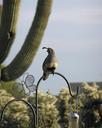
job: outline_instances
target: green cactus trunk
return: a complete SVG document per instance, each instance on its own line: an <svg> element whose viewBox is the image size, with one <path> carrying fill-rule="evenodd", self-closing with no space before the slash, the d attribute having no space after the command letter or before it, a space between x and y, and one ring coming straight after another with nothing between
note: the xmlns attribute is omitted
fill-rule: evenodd
<svg viewBox="0 0 102 128"><path fill-rule="evenodd" d="M0 5L0 26L1 24L1 19L2 9L2 5Z"/></svg>
<svg viewBox="0 0 102 128"><path fill-rule="evenodd" d="M5 60L10 50L11 46L14 41L16 28L18 14L20 2L20 0L3 0L3 10L1 19L0 36L0 64Z"/></svg>
<svg viewBox="0 0 102 128"><path fill-rule="evenodd" d="M51 10L52 0L38 0L38 4L36 12L32 25L25 41L23 46L20 51L15 58L8 66L3 69L2 68L1 75L1 79L4 81L9 81L14 80L23 74L28 68L32 62L35 55L41 42L42 38L44 34L45 29L47 25L49 16Z"/></svg>

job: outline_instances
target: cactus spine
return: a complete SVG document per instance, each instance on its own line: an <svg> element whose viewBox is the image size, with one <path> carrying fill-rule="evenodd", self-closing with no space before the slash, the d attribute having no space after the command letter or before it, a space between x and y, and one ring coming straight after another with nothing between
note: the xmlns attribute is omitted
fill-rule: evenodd
<svg viewBox="0 0 102 128"><path fill-rule="evenodd" d="M35 16L30 29L23 46L22 47L20 51L11 63L6 67L1 70L1 80L5 81L9 81L14 80L23 74L28 68L32 62L35 55L41 42L42 38L44 34L45 29L47 25L49 16L51 10L52 0L38 0L38 3Z"/></svg>

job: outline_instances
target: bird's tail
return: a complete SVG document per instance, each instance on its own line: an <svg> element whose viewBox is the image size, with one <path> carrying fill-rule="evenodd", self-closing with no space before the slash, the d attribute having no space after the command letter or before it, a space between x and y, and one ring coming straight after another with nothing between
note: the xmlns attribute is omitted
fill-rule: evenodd
<svg viewBox="0 0 102 128"><path fill-rule="evenodd" d="M49 75L49 73L43 73L43 80L44 80L48 79Z"/></svg>

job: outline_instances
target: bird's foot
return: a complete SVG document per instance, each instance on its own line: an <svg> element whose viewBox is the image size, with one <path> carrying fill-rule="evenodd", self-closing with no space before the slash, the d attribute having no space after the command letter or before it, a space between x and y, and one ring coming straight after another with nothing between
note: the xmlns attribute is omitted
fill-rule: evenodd
<svg viewBox="0 0 102 128"><path fill-rule="evenodd" d="M53 70L52 72L53 76L55 74Z"/></svg>

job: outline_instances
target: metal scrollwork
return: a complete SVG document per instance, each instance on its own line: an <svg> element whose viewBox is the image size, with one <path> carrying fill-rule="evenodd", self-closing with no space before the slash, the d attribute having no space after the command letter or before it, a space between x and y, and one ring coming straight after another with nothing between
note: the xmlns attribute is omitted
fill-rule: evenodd
<svg viewBox="0 0 102 128"><path fill-rule="evenodd" d="M24 81L21 81L20 85L22 86L21 93L22 91L24 92L26 96L30 96L32 94L30 93L35 93L35 101L36 101L35 105L33 105L27 101L23 100L19 98L18 99L14 99L8 102L4 107L1 113L1 121L3 121L3 117L5 110L10 103L11 105L11 103L16 101L20 101L24 102L27 106L29 106L33 114L33 116L34 128L37 128L38 126L38 113L39 115L38 110L38 90L40 83L43 79L43 75L42 78L41 76L36 85L34 84L35 80L34 76L30 74L26 74L28 75L22 80ZM77 87L77 89L76 94L72 94L71 87L67 79L61 74L57 72L54 72L53 76L57 75L64 79L68 88L69 92L69 94L72 96L70 97L77 98L79 91L79 87Z"/></svg>

